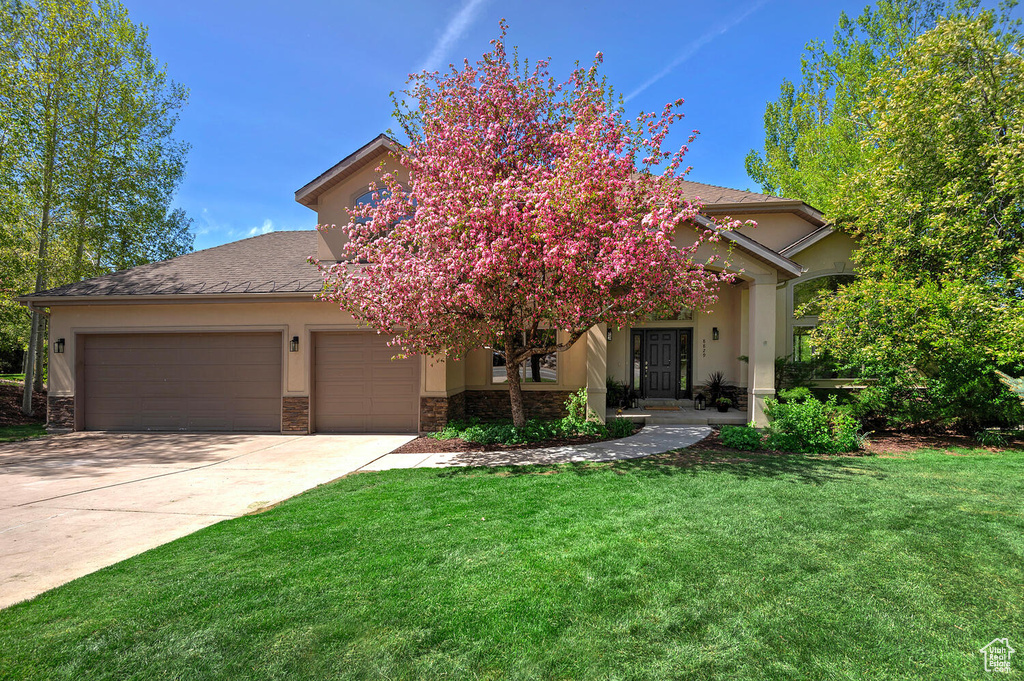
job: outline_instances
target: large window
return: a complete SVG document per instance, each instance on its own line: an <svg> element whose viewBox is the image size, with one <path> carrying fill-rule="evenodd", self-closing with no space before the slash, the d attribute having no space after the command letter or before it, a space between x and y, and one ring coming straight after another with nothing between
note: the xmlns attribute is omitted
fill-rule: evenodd
<svg viewBox="0 0 1024 681"><path fill-rule="evenodd" d="M520 380L524 383L558 383L558 352L553 352L546 354L533 356L520 367ZM492 383L498 384L507 383L508 379L504 356L496 352L492 356ZM554 345L557 341L557 332L553 330L538 330L538 344L545 345Z"/></svg>
<svg viewBox="0 0 1024 681"><path fill-rule="evenodd" d="M810 335L817 323L817 316L821 310L820 302L854 280L854 275L840 274L820 277L796 284L793 288L793 315L802 315L794 319L792 341L792 361L808 366L808 373L815 378L835 378L839 376L834 360L826 353L811 347Z"/></svg>
<svg viewBox="0 0 1024 681"><path fill-rule="evenodd" d="M357 197L354 202L354 206L360 206L365 205L376 206L389 195L387 190L381 189L368 191ZM367 217L355 218L356 224L365 224L371 220ZM374 197L376 194L376 200Z"/></svg>

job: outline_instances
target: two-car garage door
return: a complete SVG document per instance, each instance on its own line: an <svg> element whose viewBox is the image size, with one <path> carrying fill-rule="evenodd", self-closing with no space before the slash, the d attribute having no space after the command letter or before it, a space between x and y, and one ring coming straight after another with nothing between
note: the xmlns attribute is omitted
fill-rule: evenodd
<svg viewBox="0 0 1024 681"><path fill-rule="evenodd" d="M92 430L161 431L258 431L279 432L281 428L282 335L278 333L176 333L168 334L84 335L81 372L85 429Z"/></svg>
<svg viewBox="0 0 1024 681"><path fill-rule="evenodd" d="M87 335L81 337L78 380L81 423L87 430L154 431L281 431L283 336L279 333L149 333ZM321 332L313 335L312 388L313 428L320 432L417 432L418 426L420 365L417 359L391 359L395 352L381 335L365 332Z"/></svg>

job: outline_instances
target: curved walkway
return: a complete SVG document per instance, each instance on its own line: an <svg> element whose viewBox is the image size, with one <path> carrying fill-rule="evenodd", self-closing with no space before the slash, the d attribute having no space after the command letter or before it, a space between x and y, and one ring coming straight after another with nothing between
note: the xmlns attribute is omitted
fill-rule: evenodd
<svg viewBox="0 0 1024 681"><path fill-rule="evenodd" d="M639 458L690 446L708 436L712 432L708 426L684 425L647 425L638 434L620 439L582 445L572 445L537 449L485 452L479 451L467 452L386 454L363 466L357 471L376 471L397 468L410 468L464 466L495 466L568 463L573 462L601 462Z"/></svg>

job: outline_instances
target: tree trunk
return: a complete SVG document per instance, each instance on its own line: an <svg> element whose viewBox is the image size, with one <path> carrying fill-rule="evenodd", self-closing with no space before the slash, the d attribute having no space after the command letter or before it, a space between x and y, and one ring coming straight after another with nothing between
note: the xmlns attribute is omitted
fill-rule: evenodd
<svg viewBox="0 0 1024 681"><path fill-rule="evenodd" d="M48 357L48 323L46 317L40 315L39 324L39 329L37 341L36 364L33 385L34 391L38 393L42 392L44 385L44 376L46 364Z"/></svg>
<svg viewBox="0 0 1024 681"><path fill-rule="evenodd" d="M506 359L506 371L510 397L512 421L515 427L522 427L526 425L526 420L523 402L523 398L520 374L521 361L513 363L512 359L515 351L511 344L507 344L505 353Z"/></svg>
<svg viewBox="0 0 1024 681"><path fill-rule="evenodd" d="M32 314L30 336L25 369L22 409L22 413L28 416L33 416L32 391L38 340L39 336L38 329L40 317L39 313L34 311Z"/></svg>
<svg viewBox="0 0 1024 681"><path fill-rule="evenodd" d="M541 362L542 356L536 354L530 357L531 369L531 377L533 382L542 382L541 367Z"/></svg>

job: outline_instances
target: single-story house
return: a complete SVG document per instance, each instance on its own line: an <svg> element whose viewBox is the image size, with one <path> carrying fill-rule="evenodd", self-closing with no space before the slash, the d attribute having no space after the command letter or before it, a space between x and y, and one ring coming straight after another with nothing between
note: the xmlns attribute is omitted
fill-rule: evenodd
<svg viewBox="0 0 1024 681"><path fill-rule="evenodd" d="M496 417L509 414L505 369L491 351L482 348L463 357L414 357L395 360L386 338L358 325L335 305L314 299L322 283L308 256L336 261L344 233L309 230L270 233L30 295L20 300L50 314L48 425L54 429L143 431L410 432L434 430L453 417ZM593 412L604 415L607 376L625 383L646 399L686 400L709 373L719 371L743 390L747 420L764 423L764 399L774 394L775 357L807 353L805 334L816 323L813 317L794 318L794 310L814 292L851 276L852 239L828 227L819 211L800 201L687 181L692 196L703 200L705 215L755 220L757 227L744 227L705 248L730 248L730 266L740 273L735 283L723 286L714 309L619 329L595 328L566 352L539 360L523 370L528 414L558 416L568 395L584 386ZM382 134L295 192L296 201L316 212L318 224L347 224L347 207L367 200L379 163L393 164L397 143Z"/></svg>

